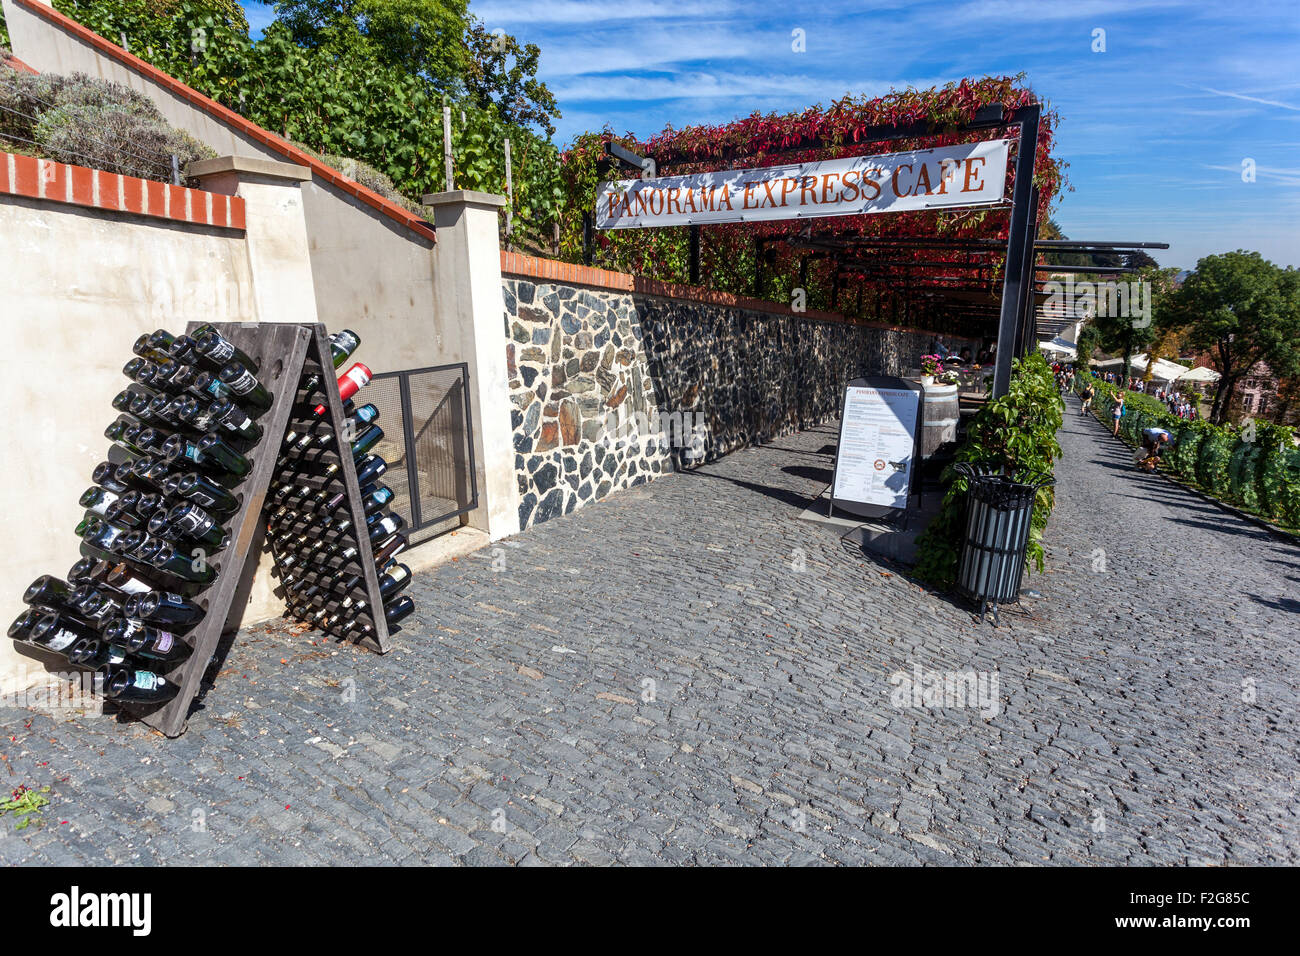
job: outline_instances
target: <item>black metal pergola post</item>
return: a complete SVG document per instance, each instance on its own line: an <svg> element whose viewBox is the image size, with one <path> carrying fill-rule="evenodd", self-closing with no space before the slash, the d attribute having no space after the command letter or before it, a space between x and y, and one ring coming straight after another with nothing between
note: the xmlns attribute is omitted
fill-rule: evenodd
<svg viewBox="0 0 1300 956"><path fill-rule="evenodd" d="M1026 295L1032 300L1032 284L1028 279L1032 274L1036 220L1036 210L1031 208L1036 194L1033 182L1041 108L1037 103L1017 109L1007 117L1008 125L1015 123L1021 126L1013 187L1012 210L1005 262L995 368L991 398L995 399L1006 394L1009 389L1013 359L1019 347L1018 335L1026 320Z"/></svg>

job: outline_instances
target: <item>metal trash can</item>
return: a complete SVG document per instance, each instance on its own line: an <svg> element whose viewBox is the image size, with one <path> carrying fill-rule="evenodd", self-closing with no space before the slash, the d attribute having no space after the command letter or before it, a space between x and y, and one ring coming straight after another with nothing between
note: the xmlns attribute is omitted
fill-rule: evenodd
<svg viewBox="0 0 1300 956"><path fill-rule="evenodd" d="M989 606L993 606L995 624L999 623L998 604L1018 600L1037 489L1054 483L1054 477L1037 473L1005 474L1002 466L992 463L963 463L955 464L954 470L968 480L964 539L960 554L955 589L963 596L980 605L982 623Z"/></svg>

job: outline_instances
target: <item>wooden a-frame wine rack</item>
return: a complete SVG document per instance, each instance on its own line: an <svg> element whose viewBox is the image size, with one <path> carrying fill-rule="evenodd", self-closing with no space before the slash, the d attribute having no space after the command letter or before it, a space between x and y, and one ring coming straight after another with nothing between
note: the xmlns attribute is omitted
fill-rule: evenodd
<svg viewBox="0 0 1300 956"><path fill-rule="evenodd" d="M336 439L314 459L323 464L338 462L341 466L332 481L341 480L356 554L348 563L332 557L329 569L357 566L362 579L352 600L364 599L366 609L356 615L374 628L364 641L380 654L390 650L390 640L354 464L350 455L339 451L347 448L344 412L323 324L257 323L217 323L220 334L259 364L258 378L273 396L272 407L258 419L264 433L256 445L245 453L253 465L247 477L232 490L240 500L239 509L228 517L226 546L205 559L218 573L212 585L192 599L205 609L205 617L186 635L194 651L166 677L181 684L177 695L162 705L124 704L120 707L172 738L184 732L192 705L200 694L202 681L223 639L237 631L249 597L266 530L268 496L280 477L276 467L283 439L292 422L307 423L313 396L300 393L304 377L318 373L321 381L315 395L323 395L328 414L309 421L333 429ZM338 597L319 605L330 612L341 610ZM192 331L202 323L190 323L186 332Z"/></svg>

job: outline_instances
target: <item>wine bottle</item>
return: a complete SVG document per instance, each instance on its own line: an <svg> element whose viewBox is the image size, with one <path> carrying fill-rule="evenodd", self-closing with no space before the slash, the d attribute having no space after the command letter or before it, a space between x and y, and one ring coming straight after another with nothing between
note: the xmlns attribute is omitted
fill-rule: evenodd
<svg viewBox="0 0 1300 956"><path fill-rule="evenodd" d="M78 524L76 532L86 544L106 552L112 552L114 543L123 535L130 533L127 528L94 516Z"/></svg>
<svg viewBox="0 0 1300 956"><path fill-rule="evenodd" d="M146 523L133 509L128 507L124 498L120 498L108 507L103 517L108 523L132 530L144 529Z"/></svg>
<svg viewBox="0 0 1300 956"><path fill-rule="evenodd" d="M385 601L394 596L410 583L412 576L411 570L406 564L399 564L379 576L379 589L381 598Z"/></svg>
<svg viewBox="0 0 1300 956"><path fill-rule="evenodd" d="M188 391L206 401L225 399L232 399L233 395L227 385L218 378L216 373L203 371L196 376Z"/></svg>
<svg viewBox="0 0 1300 956"><path fill-rule="evenodd" d="M370 424L355 439L351 444L351 448L354 461L363 457L384 437L384 430L377 424Z"/></svg>
<svg viewBox="0 0 1300 956"><path fill-rule="evenodd" d="M205 611L197 604L178 594L156 590L133 596L124 607L125 616L151 623L172 626L183 629L193 625L203 618Z"/></svg>
<svg viewBox="0 0 1300 956"><path fill-rule="evenodd" d="M343 375L338 378L338 386L341 401L348 399L371 380L372 375L368 367L360 363L354 363ZM328 407L325 403L315 406L313 413L316 417L322 417L327 413Z"/></svg>
<svg viewBox="0 0 1300 956"><path fill-rule="evenodd" d="M333 334L329 338L333 366L336 370L347 360L360 344L360 337L353 330L345 329Z"/></svg>
<svg viewBox="0 0 1300 956"><path fill-rule="evenodd" d="M212 421L231 434L248 442L255 443L262 437L263 429L241 408L229 399L219 399L208 405L208 411Z"/></svg>
<svg viewBox="0 0 1300 956"><path fill-rule="evenodd" d="M150 453L148 448L136 444L135 440L141 430L140 422L120 418L110 424L104 431L104 437L113 443L135 454L142 455Z"/></svg>
<svg viewBox="0 0 1300 956"><path fill-rule="evenodd" d="M356 462L357 481L360 487L372 482L387 472L388 465L384 459L376 455L371 454Z"/></svg>
<svg viewBox="0 0 1300 956"><path fill-rule="evenodd" d="M216 570L205 561L197 562L189 555L180 552L169 545L164 544L153 557L150 563L164 571L191 583L202 584L210 583L216 576Z"/></svg>
<svg viewBox="0 0 1300 956"><path fill-rule="evenodd" d="M176 337L164 329L160 328L150 335L149 346L156 351L166 353L174 343Z"/></svg>
<svg viewBox="0 0 1300 956"><path fill-rule="evenodd" d="M31 643L31 635L34 628L40 619L51 613L58 613L55 609L39 605L26 608L18 615L8 629L8 637L14 640Z"/></svg>
<svg viewBox="0 0 1300 956"><path fill-rule="evenodd" d="M192 647L173 633L138 620L120 618L107 624L103 632L104 639L123 648L130 654L169 665L178 663L191 655Z"/></svg>
<svg viewBox="0 0 1300 956"><path fill-rule="evenodd" d="M104 583L111 566L109 562L91 557L82 557L75 562L68 572L67 579L69 586L74 587L83 584L89 584Z"/></svg>
<svg viewBox="0 0 1300 956"><path fill-rule="evenodd" d="M68 651L67 656L70 662L79 666L96 669L106 666L124 665L127 660L127 649L104 640L91 640L80 640Z"/></svg>
<svg viewBox="0 0 1300 956"><path fill-rule="evenodd" d="M215 517L193 502L186 502L174 506L167 514L167 520L178 529L180 533L193 540L216 548L223 547L226 537L224 529Z"/></svg>
<svg viewBox="0 0 1300 956"><path fill-rule="evenodd" d="M154 347L151 341L153 337L150 333L144 333L137 338L133 344L132 351L136 356L151 360L165 359L169 357L168 353Z"/></svg>
<svg viewBox="0 0 1300 956"><path fill-rule="evenodd" d="M78 614L89 623L98 628L102 628L109 620L122 615L122 604L105 592L92 585L80 585L72 592L72 601Z"/></svg>
<svg viewBox="0 0 1300 956"><path fill-rule="evenodd" d="M378 565L386 562L407 547L407 537L399 531L389 537L374 545L375 549L375 563Z"/></svg>
<svg viewBox="0 0 1300 956"><path fill-rule="evenodd" d="M251 408L263 411L269 409L272 403L272 396L249 369L237 361L232 361L222 368L219 374L220 381L225 384L241 407L246 409Z"/></svg>
<svg viewBox="0 0 1300 956"><path fill-rule="evenodd" d="M168 350L168 356L178 362L193 366L204 364L209 360L196 348L195 341L189 335L183 334L175 337Z"/></svg>
<svg viewBox="0 0 1300 956"><path fill-rule="evenodd" d="M67 613L56 612L45 615L31 629L29 642L54 652L65 653L77 640L96 640L99 632L91 625Z"/></svg>
<svg viewBox="0 0 1300 956"><path fill-rule="evenodd" d="M205 324L193 332L191 336L199 353L206 357L214 366L221 367L232 362L237 362L255 374L259 368L258 363L223 337L213 325Z"/></svg>
<svg viewBox="0 0 1300 956"><path fill-rule="evenodd" d="M391 627L409 615L414 611L414 602L408 595L404 595L384 605L384 614L387 624Z"/></svg>
<svg viewBox="0 0 1300 956"><path fill-rule="evenodd" d="M116 473L118 465L108 461L98 463L92 473L92 481L96 484L101 486L109 492L120 494L128 490L130 486L117 478Z"/></svg>
<svg viewBox="0 0 1300 956"><path fill-rule="evenodd" d="M190 472L179 476L174 476L174 481L169 479L164 489L169 496L176 498L182 498L195 502L207 511L224 514L235 511L239 508L239 501L234 495L194 472Z"/></svg>
<svg viewBox="0 0 1300 956"><path fill-rule="evenodd" d="M120 562L110 570L105 583L128 596L147 592L155 589L152 583L141 577L129 566L124 562Z"/></svg>
<svg viewBox="0 0 1300 956"><path fill-rule="evenodd" d="M401 529L405 523L400 515L389 513L375 521L368 529L369 540L374 543Z"/></svg>
<svg viewBox="0 0 1300 956"><path fill-rule="evenodd" d="M169 680L150 670L138 669L126 665L116 666L110 665L102 670L104 677L104 692L106 697L118 703L161 703L172 699L179 691L179 684Z"/></svg>
<svg viewBox="0 0 1300 956"><path fill-rule="evenodd" d="M107 508L119 499L120 495L97 485L87 488L78 501L80 506L104 518Z"/></svg>

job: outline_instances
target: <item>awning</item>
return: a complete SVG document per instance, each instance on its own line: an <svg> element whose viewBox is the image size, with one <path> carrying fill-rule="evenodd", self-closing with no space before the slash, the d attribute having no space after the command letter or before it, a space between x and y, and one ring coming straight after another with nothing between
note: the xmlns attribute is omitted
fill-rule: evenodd
<svg viewBox="0 0 1300 956"><path fill-rule="evenodd" d="M1057 336L1047 341L1039 341L1038 346L1045 351L1057 354L1061 354L1071 359L1077 358L1077 351L1075 343L1071 342L1059 336Z"/></svg>
<svg viewBox="0 0 1300 956"><path fill-rule="evenodd" d="M1198 367L1187 371L1177 379L1184 382L1216 382L1220 379L1221 375L1216 371L1207 367Z"/></svg>
<svg viewBox="0 0 1300 956"><path fill-rule="evenodd" d="M1167 382L1172 382L1186 375L1189 371L1187 367L1176 363L1161 359L1157 359L1152 370L1152 378ZM1140 375L1145 375L1148 364L1148 354L1140 353L1131 357L1130 366L1133 372ZM1094 363L1099 367L1105 369L1122 368L1125 360L1121 357Z"/></svg>

